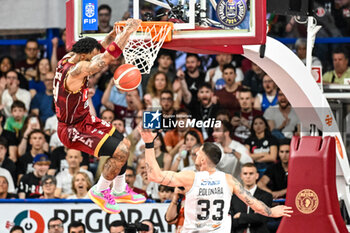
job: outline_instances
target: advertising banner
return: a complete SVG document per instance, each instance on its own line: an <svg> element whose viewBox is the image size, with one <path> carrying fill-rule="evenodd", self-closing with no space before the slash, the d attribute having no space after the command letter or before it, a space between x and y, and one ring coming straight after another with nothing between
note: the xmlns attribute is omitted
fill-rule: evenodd
<svg viewBox="0 0 350 233"><path fill-rule="evenodd" d="M146 219L150 219L155 223L155 227L160 232L173 232L174 227L167 224L164 217L169 204L156 203L136 204L119 204L122 210L120 214L111 215L103 211L96 205L92 203L80 203L74 202L68 203L64 202L50 203L20 203L0 203L0 232L9 232L9 229L14 225L19 225L23 227L26 233L48 233L47 224L49 219L53 217L58 217L63 220L65 232L67 232L67 227L71 221L80 221L85 224L87 233L104 232L108 232L108 228L109 224L116 220L124 220L129 223L139 222Z"/></svg>

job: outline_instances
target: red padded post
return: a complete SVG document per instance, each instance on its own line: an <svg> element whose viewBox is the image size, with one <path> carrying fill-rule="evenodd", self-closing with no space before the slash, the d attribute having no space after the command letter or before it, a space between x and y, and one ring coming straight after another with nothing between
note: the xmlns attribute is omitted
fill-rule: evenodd
<svg viewBox="0 0 350 233"><path fill-rule="evenodd" d="M74 17L75 19L74 12L74 0L68 0L66 3L66 49L69 50L70 50L75 42L74 37L75 32L74 29Z"/></svg>
<svg viewBox="0 0 350 233"><path fill-rule="evenodd" d="M340 211L336 188L336 161L335 138L327 136L326 138L306 136L301 138L297 137L293 137L291 144L290 156L288 172L288 184L286 200L286 205L292 207L294 212L290 218L284 217L278 229L277 233L331 233L335 232L348 233L344 222L341 216Z"/></svg>

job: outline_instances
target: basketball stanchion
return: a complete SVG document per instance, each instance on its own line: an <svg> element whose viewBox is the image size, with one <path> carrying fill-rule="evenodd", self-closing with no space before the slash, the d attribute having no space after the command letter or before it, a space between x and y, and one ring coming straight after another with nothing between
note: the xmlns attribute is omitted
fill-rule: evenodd
<svg viewBox="0 0 350 233"><path fill-rule="evenodd" d="M277 233L329 233L333 232L348 233L347 229L340 213L340 209L337 195L335 174L336 164L335 138L327 136L323 138L314 136L305 136L301 138L297 137L292 138L288 174L288 184L286 200L285 204L292 207L294 211L291 218L283 218L279 227Z"/></svg>
<svg viewBox="0 0 350 233"><path fill-rule="evenodd" d="M124 58L126 63L135 65L139 69L142 74L149 74L159 51L162 46L164 42L170 42L172 38L173 22L151 21L146 22L142 22L140 26L137 31L131 36L129 41L123 51ZM122 31L126 24L125 21L118 23L118 31Z"/></svg>

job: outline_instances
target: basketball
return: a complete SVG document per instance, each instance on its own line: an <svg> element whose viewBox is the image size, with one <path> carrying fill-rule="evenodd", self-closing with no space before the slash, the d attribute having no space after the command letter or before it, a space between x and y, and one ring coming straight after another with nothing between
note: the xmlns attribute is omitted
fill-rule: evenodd
<svg viewBox="0 0 350 233"><path fill-rule="evenodd" d="M141 73L137 67L131 64L124 64L120 66L119 66L115 72L114 75L114 81L115 85L119 90L128 92L133 90L137 88L141 82L141 77L142 79Z"/></svg>

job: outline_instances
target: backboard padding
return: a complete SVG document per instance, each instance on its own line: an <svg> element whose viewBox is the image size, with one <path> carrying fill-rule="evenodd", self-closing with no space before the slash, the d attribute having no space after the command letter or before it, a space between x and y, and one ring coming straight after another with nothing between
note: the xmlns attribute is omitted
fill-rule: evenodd
<svg viewBox="0 0 350 233"><path fill-rule="evenodd" d="M231 28L211 27L206 27L196 24L195 28L189 29L181 29L173 31L172 41L163 44L164 49L165 48L190 52L198 51L198 53L209 53L214 54L219 52L238 53L243 53L242 45L264 44L266 41L266 0L248 0L248 4L250 4L249 19L249 28L238 29L237 27ZM69 0L66 2L67 8L67 43L72 43L77 40L86 36L93 37L100 40L104 38L106 34L91 34L82 32L79 24L81 20L81 0ZM201 2L205 1L209 1L213 2L215 0L201 0ZM77 4L80 1L80 5L77 10ZM215 1L217 3L228 0ZM182 2L190 0L178 0ZM176 21L175 24L179 22Z"/></svg>

